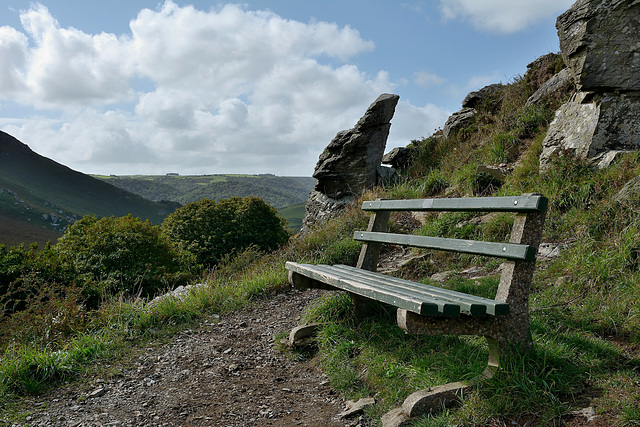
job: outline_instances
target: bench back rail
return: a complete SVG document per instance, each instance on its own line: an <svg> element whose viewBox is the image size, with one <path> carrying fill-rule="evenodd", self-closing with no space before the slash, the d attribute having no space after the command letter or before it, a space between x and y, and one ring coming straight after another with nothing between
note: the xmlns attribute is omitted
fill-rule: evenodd
<svg viewBox="0 0 640 427"><path fill-rule="evenodd" d="M529 332L529 292L535 266L535 257L541 238L548 202L547 198L539 194L526 194L512 197L495 197L365 201L361 209L373 212L366 231L356 231L353 239L365 241L356 267L375 272L380 250L383 243L396 244L498 257L506 259L502 269L501 278L495 300L506 304L510 309L509 316L462 318L432 317L421 315L403 308L397 309L398 325L407 332L434 335L446 334L487 336L492 346L509 342L521 348L531 347L531 338ZM515 212L515 218L508 244L387 233L390 211ZM367 301L358 295L352 295L356 309L366 311Z"/></svg>

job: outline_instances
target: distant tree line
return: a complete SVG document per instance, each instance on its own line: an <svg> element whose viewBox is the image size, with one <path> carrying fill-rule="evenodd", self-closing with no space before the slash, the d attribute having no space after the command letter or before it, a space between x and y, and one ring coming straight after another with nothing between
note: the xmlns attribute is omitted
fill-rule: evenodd
<svg viewBox="0 0 640 427"><path fill-rule="evenodd" d="M173 201L185 204L197 201L205 198L217 201L232 197L247 197L252 196L259 197L277 208L299 204L305 201L313 185L313 179L309 178L275 177L271 175L249 176L168 176L156 176L110 177L104 180L113 185L153 201Z"/></svg>

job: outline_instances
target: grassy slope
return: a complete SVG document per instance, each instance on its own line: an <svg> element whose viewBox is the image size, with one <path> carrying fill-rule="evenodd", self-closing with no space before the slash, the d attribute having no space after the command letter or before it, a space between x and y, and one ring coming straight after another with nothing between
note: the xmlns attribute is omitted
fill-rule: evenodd
<svg viewBox="0 0 640 427"><path fill-rule="evenodd" d="M299 204L285 207L278 210L279 214L284 218L287 219L287 224L289 229L294 232L298 232L302 226L302 221L305 215L305 203L301 203Z"/></svg>
<svg viewBox="0 0 640 427"><path fill-rule="evenodd" d="M101 216L120 216L129 214L160 223L164 217L175 209L175 204L164 205L152 202L59 164L35 153L14 138L4 133L0 133L0 187L4 191L0 196L0 215L11 218L15 221L25 220L24 228L29 227L28 223L49 228L38 239L45 238L53 228L50 219L44 220L43 215L53 213L60 217L60 224L68 223L70 219L90 214Z"/></svg>
<svg viewBox="0 0 640 427"><path fill-rule="evenodd" d="M529 74L508 86L489 102L479 106L478 121L448 139L435 137L413 142L418 154L406 180L395 187L366 196L388 198L441 197L477 195L513 195L538 191L551 198L543 241L565 243L568 248L555 260L537 264L531 297L531 327L536 350L504 360L503 368L494 379L477 384L458 410L448 410L438 417L426 417L414 421L415 426L476 425L558 425L572 420L571 411L593 406L602 425L638 425L640 418L640 319L637 301L640 297L640 271L637 254L640 232L640 215L637 204L615 204L610 199L629 180L640 173L640 155L635 152L606 170L599 171L584 162L560 157L546 175L538 174L538 160L547 126L562 98L549 100L548 104L524 109L524 102L536 87ZM319 335L320 354L333 384L352 398L375 394L379 405L367 411L373 419L399 404L411 392L447 382L473 378L481 372L487 356L486 343L474 337L406 337L394 324L393 316L384 314L353 327L348 301L339 296L327 299L307 314L306 322L325 321L328 325ZM419 232L443 237L505 239L509 216L495 216L478 225L466 214L449 214L431 218ZM432 253L402 269L399 275L416 280L426 280L430 274L447 270L457 272L474 265L493 271L499 264L477 257ZM493 296L500 276L497 272L482 280L468 280L456 273L444 286L486 296ZM478 165L501 163L514 168L503 185L475 172ZM576 423L586 420L575 417Z"/></svg>
<svg viewBox="0 0 640 427"><path fill-rule="evenodd" d="M34 224L28 221L26 223L23 218L18 218L6 215L0 215L0 236L2 236L1 242L8 246L13 246L25 243L31 243L36 242L41 249L48 242L55 242L61 233L48 229L41 225Z"/></svg>

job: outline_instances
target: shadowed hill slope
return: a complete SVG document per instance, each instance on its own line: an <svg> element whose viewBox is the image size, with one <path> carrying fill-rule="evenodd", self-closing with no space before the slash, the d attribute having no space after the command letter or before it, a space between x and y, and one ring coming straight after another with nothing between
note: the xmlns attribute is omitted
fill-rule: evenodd
<svg viewBox="0 0 640 427"><path fill-rule="evenodd" d="M141 197L69 168L34 152L26 145L4 132L0 132L0 218L0 243L13 244L24 241L20 228L36 230L43 229L43 236L32 240L39 241L47 240L59 233L71 222L87 214L95 214L99 217L108 216L120 216L129 214L158 223L179 205L174 203L157 203L146 200Z"/></svg>

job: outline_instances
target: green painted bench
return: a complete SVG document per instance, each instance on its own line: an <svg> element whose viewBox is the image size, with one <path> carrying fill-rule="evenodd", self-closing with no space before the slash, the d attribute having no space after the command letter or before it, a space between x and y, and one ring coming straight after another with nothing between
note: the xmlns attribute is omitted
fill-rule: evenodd
<svg viewBox="0 0 640 427"><path fill-rule="evenodd" d="M355 231L353 239L364 242L356 267L341 265L315 265L286 262L290 283L297 288L317 288L347 291L351 294L357 313L365 313L372 300L385 303L397 308L397 323L405 332L433 335L478 335L487 337L490 351L487 375L492 375L498 365L502 353L515 347L522 351L532 345L529 329L528 297L535 265L537 249L541 239L548 199L540 194L527 194L520 196L506 197L450 198L406 200L386 200L364 201L362 209L373 213L366 231ZM388 276L376 272L380 250L383 244L399 245L501 258L505 260L497 293L494 299L488 299ZM414 211L431 212L454 211L477 212L514 212L515 216L509 243L479 241L387 233L389 219L391 211Z"/></svg>

